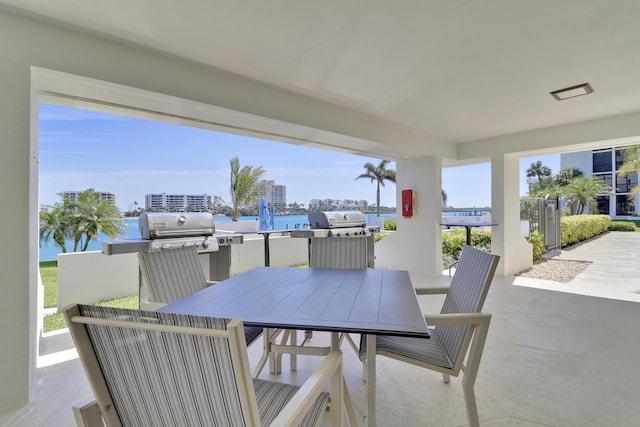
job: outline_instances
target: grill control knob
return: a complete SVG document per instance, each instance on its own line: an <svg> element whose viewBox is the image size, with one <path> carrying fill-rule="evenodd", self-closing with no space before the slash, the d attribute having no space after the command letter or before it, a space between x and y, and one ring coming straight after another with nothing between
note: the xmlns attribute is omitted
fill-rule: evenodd
<svg viewBox="0 0 640 427"><path fill-rule="evenodd" d="M170 248L170 244L169 243L166 243L162 244L161 248L164 250L168 249Z"/></svg>
<svg viewBox="0 0 640 427"><path fill-rule="evenodd" d="M204 248L208 248L210 245L210 243L208 239L205 239L202 243L202 245Z"/></svg>

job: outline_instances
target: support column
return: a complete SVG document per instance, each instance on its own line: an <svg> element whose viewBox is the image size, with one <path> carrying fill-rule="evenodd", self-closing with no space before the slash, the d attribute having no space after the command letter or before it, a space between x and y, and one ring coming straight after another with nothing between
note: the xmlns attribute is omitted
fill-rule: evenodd
<svg viewBox="0 0 640 427"><path fill-rule="evenodd" d="M492 252L502 257L495 273L500 276L509 276L531 267L533 263L532 245L527 242L520 230L519 159L512 154L496 154L491 157L492 181L492 223L498 224L492 227Z"/></svg>
<svg viewBox="0 0 640 427"><path fill-rule="evenodd" d="M400 269L431 276L438 276L442 274L442 239L440 222L442 214L441 181L442 162L440 157L431 156L423 158L399 161L396 164L396 183L397 231L390 236L376 243L375 253L376 257L375 264L376 268ZM406 189L413 189L415 196L415 211L413 218L402 218L401 192Z"/></svg>
<svg viewBox="0 0 640 427"><path fill-rule="evenodd" d="M30 214L30 204L37 203L37 180L35 184L36 191L31 195L30 175L33 161L37 177L37 158L30 157L30 68L22 64L0 60L0 145L3 153L0 159L0 192L3 198L3 207L0 211L0 220L3 224L0 234L5 244L0 247L0 269L2 273L0 307L0 345L1 349L0 378L0 410L26 403L29 398L31 374L35 366L37 274L37 245L38 223L33 221L37 216L37 205Z"/></svg>

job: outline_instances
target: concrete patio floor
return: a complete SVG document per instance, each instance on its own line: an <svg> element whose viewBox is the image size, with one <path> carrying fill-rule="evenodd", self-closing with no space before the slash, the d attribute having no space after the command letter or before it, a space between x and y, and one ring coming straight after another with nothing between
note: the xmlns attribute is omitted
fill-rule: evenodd
<svg viewBox="0 0 640 427"><path fill-rule="evenodd" d="M560 258L594 261L587 269L572 281L565 284L517 277L495 278L483 311L494 314L475 389L482 427L518 426L638 426L637 403L640 399L640 372L637 368L640 351L640 298L640 233L608 233L596 239L562 252ZM443 384L439 375L378 356L378 426L466 426L466 415L459 378L452 378L451 384ZM90 396L91 392L68 334L63 332L44 336L34 399L28 406L0 412L0 426L74 426L71 405ZM363 413L365 397L360 364L353 352L345 343L344 350L346 380L359 417ZM300 357L298 372L288 372L286 357L283 363L283 374L273 378L294 383L303 381L317 362L316 358ZM424 312L438 311L441 297L420 296ZM414 277L417 285L433 285L448 281L448 276L438 280ZM252 363L258 359L260 349L258 344L250 348ZM327 342L326 334L314 333L313 343Z"/></svg>

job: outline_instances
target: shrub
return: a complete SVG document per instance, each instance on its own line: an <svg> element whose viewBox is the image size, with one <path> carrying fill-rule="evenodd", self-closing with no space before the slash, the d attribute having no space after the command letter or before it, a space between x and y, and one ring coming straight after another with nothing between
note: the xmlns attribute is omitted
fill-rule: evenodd
<svg viewBox="0 0 640 427"><path fill-rule="evenodd" d="M457 260L463 247L466 242L466 229L457 227L442 233L442 248L443 258L449 257L450 259ZM482 250L490 250L491 246L491 230L478 229L472 230L471 239L471 245Z"/></svg>
<svg viewBox="0 0 640 427"><path fill-rule="evenodd" d="M385 232L378 232L380 233L375 233L373 237L374 237L374 243L379 241L388 236L391 233Z"/></svg>
<svg viewBox="0 0 640 427"><path fill-rule="evenodd" d="M635 223L628 221L611 221L608 227L609 232L610 231L623 231L634 232L636 231L636 227Z"/></svg>
<svg viewBox="0 0 640 427"><path fill-rule="evenodd" d="M594 237L608 231L608 227L611 220L609 216L605 215L574 215L561 218L561 247L569 246Z"/></svg>
<svg viewBox="0 0 640 427"><path fill-rule="evenodd" d="M542 256L544 252L545 247L544 242L544 238L543 240L544 235L538 231L533 231L528 240L533 246L533 262L542 260Z"/></svg>
<svg viewBox="0 0 640 427"><path fill-rule="evenodd" d="M384 222L384 229L394 231L396 230L396 221L387 221L389 222Z"/></svg>

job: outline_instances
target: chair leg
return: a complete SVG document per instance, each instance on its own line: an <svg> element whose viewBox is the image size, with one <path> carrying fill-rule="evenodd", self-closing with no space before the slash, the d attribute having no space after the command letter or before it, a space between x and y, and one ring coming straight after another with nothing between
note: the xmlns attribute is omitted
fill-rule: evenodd
<svg viewBox="0 0 640 427"><path fill-rule="evenodd" d="M282 353L273 354L275 353L270 353L271 358L270 359L270 374L280 374L282 370ZM284 345L294 331L289 330L285 330L282 337L281 344Z"/></svg>
<svg viewBox="0 0 640 427"><path fill-rule="evenodd" d="M448 374L443 373L443 382L445 383L449 383L450 381L450 375Z"/></svg>
<svg viewBox="0 0 640 427"><path fill-rule="evenodd" d="M253 378L258 378L268 359L271 367L272 362L271 360L273 355L269 352L270 344L270 339L271 329L265 328L263 331L263 351L262 355L255 368L252 374Z"/></svg>
<svg viewBox="0 0 640 427"><path fill-rule="evenodd" d="M480 426L478 413L474 389L474 382L467 380L466 375L462 380L462 385L463 391L467 412L469 426L474 427L478 427Z"/></svg>
<svg viewBox="0 0 640 427"><path fill-rule="evenodd" d="M291 371L296 371L297 369L297 355L295 354L290 354L290 367ZM297 345L297 332L296 330L292 330L290 334L290 345L294 346Z"/></svg>

